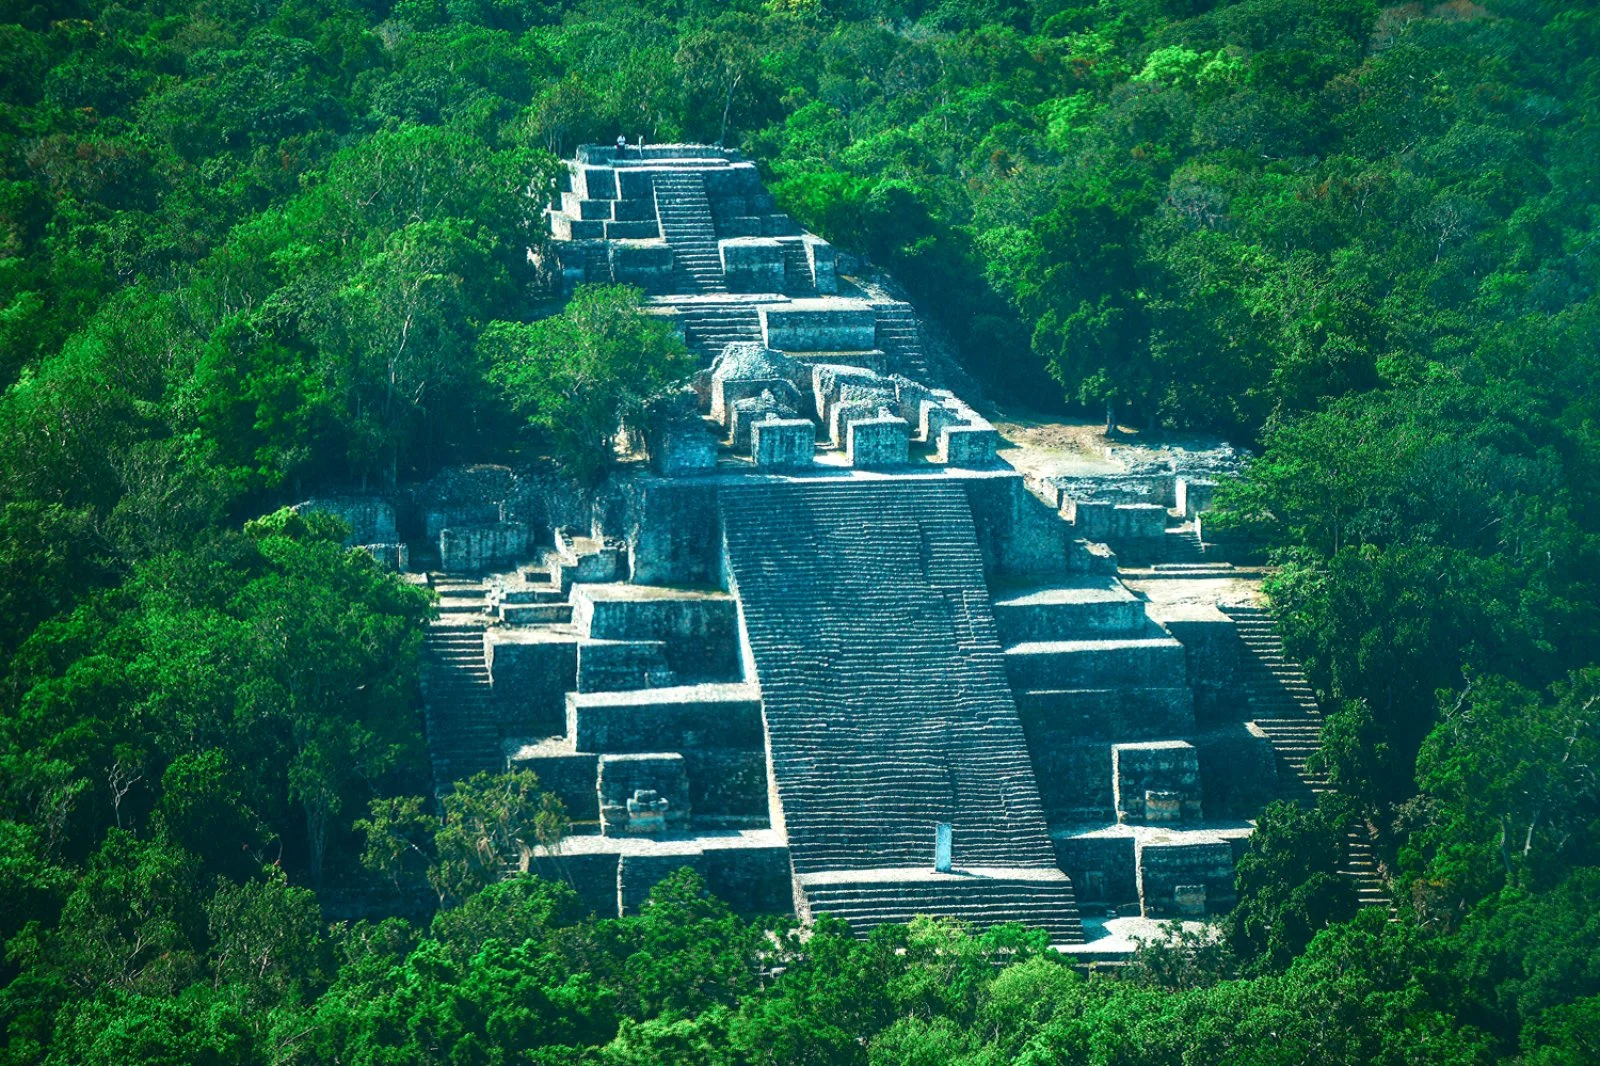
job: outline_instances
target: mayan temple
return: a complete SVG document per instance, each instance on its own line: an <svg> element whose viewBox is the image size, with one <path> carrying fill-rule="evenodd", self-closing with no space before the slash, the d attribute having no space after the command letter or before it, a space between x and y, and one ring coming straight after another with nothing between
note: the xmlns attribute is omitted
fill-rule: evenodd
<svg viewBox="0 0 1600 1066"><path fill-rule="evenodd" d="M1205 464L1044 477L1012 467L997 429L944 383L915 310L777 209L752 163L720 147L665 145L643 148L584 147L570 164L544 255L565 284L635 284L703 360L692 390L663 402L637 433L649 461L624 464L600 491L583 496L553 479L490 466L450 471L394 500L327 500L382 557L405 569L413 545L442 599L424 676L427 731L438 789L477 771L526 766L565 799L576 827L559 854L533 857L536 871L570 881L599 914L630 913L662 877L687 864L740 911L842 917L859 933L926 913L1043 929L1066 950L1090 951L1109 919L1200 917L1232 906L1235 865L1259 808L1272 797L1307 797L1324 784L1304 768L1321 730L1314 703L1258 606L1232 592L1249 574L1209 558L1201 535L1212 482ZM1356 839L1347 866L1370 902L1382 902Z"/></svg>

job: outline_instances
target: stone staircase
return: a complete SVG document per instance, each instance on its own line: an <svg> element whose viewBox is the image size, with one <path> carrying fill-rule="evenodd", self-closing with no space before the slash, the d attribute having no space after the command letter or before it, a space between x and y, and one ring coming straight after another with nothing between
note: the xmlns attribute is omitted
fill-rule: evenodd
<svg viewBox="0 0 1600 1066"><path fill-rule="evenodd" d="M974 920L1041 922L999 891L1016 879L1047 882L1035 893L1054 902L1058 938L1081 937L1069 882L1059 874L995 630L970 509L960 484L941 481L854 481L752 485L726 490L721 498L730 568L740 600L765 705L770 756L796 874L802 887L825 882L836 887L809 900L814 912L848 914L859 930L919 912L974 915ZM956 870L986 868L986 873L929 880L935 824L952 823Z"/></svg>
<svg viewBox="0 0 1600 1066"><path fill-rule="evenodd" d="M684 328L686 340L690 347L713 359L729 344L739 342L761 343L762 336L759 316L754 303L731 302L709 303L678 303L674 305L679 320Z"/></svg>
<svg viewBox="0 0 1600 1066"><path fill-rule="evenodd" d="M872 305L877 316L876 335L878 347L891 357L894 370L919 381L929 380L931 376L922 344L915 311L908 303L876 303Z"/></svg>
<svg viewBox="0 0 1600 1066"><path fill-rule="evenodd" d="M1307 768L1307 759L1320 749L1322 717L1313 692L1299 665L1287 656L1270 611L1257 605L1226 605L1223 610L1233 618L1242 644L1241 677L1255 716L1254 722L1273 748L1278 764L1280 790L1285 798L1313 806L1318 795L1334 790L1325 773ZM1378 868L1370 832L1364 824L1354 821L1346 830L1345 858L1338 871L1353 880L1362 906L1381 906L1393 911L1393 900Z"/></svg>
<svg viewBox="0 0 1600 1066"><path fill-rule="evenodd" d="M436 794L448 792L454 783L481 771L498 772L506 767L498 726L495 719L492 688L483 653L487 591L480 581L430 574L430 582L440 595L440 617L427 628L422 676L425 728Z"/></svg>
<svg viewBox="0 0 1600 1066"><path fill-rule="evenodd" d="M657 215L662 235L673 250L675 291L683 293L726 292L713 218L702 175L694 170L664 170L656 172L653 178Z"/></svg>
<svg viewBox="0 0 1600 1066"><path fill-rule="evenodd" d="M803 876L798 879L811 916L825 915L846 920L857 935L864 936L883 924L906 924L919 915L951 916L981 929L1009 921L1049 932L1052 944L1080 943L1084 940L1069 879L1058 871L969 870L948 874L894 869Z"/></svg>
<svg viewBox="0 0 1600 1066"><path fill-rule="evenodd" d="M1203 545L1193 523L1191 522L1166 530L1165 548L1161 562L1170 565L1196 565L1208 563Z"/></svg>
<svg viewBox="0 0 1600 1066"><path fill-rule="evenodd" d="M785 242L782 247L784 262L784 291L787 295L804 298L817 296L818 292L812 275L810 262L804 244L799 242Z"/></svg>

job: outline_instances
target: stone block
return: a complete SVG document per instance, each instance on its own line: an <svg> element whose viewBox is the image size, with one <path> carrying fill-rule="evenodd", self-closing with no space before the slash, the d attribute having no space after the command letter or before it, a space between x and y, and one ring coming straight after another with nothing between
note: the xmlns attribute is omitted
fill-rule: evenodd
<svg viewBox="0 0 1600 1066"><path fill-rule="evenodd" d="M663 854L622 854L618 860L615 892L619 916L635 916L648 901L650 891L663 880L685 867L699 871L704 855L698 846L684 845Z"/></svg>
<svg viewBox="0 0 1600 1066"><path fill-rule="evenodd" d="M442 528L439 535L440 565L446 571L479 572L516 563L525 553L527 545L527 529L521 522L502 522L490 525Z"/></svg>
<svg viewBox="0 0 1600 1066"><path fill-rule="evenodd" d="M481 502L477 503L461 502L427 510L424 515L425 536L431 539L437 539L446 527L460 527L493 525L501 519L501 506L497 503Z"/></svg>
<svg viewBox="0 0 1600 1066"><path fill-rule="evenodd" d="M1054 475L1050 479L1065 497L1076 500L1099 500L1112 503L1155 503L1167 508L1175 505L1175 476L1167 470L1148 473L1125 473L1082 475Z"/></svg>
<svg viewBox="0 0 1600 1066"><path fill-rule="evenodd" d="M638 240L659 238L661 234L656 220L604 221L604 237L608 240Z"/></svg>
<svg viewBox="0 0 1600 1066"><path fill-rule="evenodd" d="M661 476L670 477L688 476L714 471L718 460L717 442L702 421L671 421L654 427L650 439L649 455L652 469Z"/></svg>
<svg viewBox="0 0 1600 1066"><path fill-rule="evenodd" d="M664 589L628 584L576 585L572 592L573 624L578 633L591 639L661 641L669 668L685 677L713 679L737 678L741 670L738 654L739 635L737 605L733 597L721 592Z"/></svg>
<svg viewBox="0 0 1600 1066"><path fill-rule="evenodd" d="M1024 728L1030 758L1047 818L1053 821L1076 823L1114 820L1114 808L1110 743L1102 740L1088 740L1030 728L1026 722Z"/></svg>
<svg viewBox="0 0 1600 1066"><path fill-rule="evenodd" d="M1279 795L1279 782L1275 754L1269 741L1262 731L1252 723L1235 723L1218 726L1196 736L1195 740L1206 812L1210 818L1255 818L1266 804Z"/></svg>
<svg viewBox="0 0 1600 1066"><path fill-rule="evenodd" d="M674 255L670 247L662 243L648 242L642 243L623 242L610 244L609 249L611 274L618 283L631 284L653 291L669 287L674 266Z"/></svg>
<svg viewBox="0 0 1600 1066"><path fill-rule="evenodd" d="M1008 472L991 476L962 478L962 483L967 495L986 569L990 574L1010 579L1056 577L1072 563L1072 530L1028 491L1022 475Z"/></svg>
<svg viewBox="0 0 1600 1066"><path fill-rule="evenodd" d="M1149 626L1146 605L1114 578L1085 578L1002 594L996 597L993 607L998 630L1003 642L1082 640L1093 637L1136 636L1146 632Z"/></svg>
<svg viewBox="0 0 1600 1066"><path fill-rule="evenodd" d="M510 734L539 738L561 735L566 727L565 694L576 685L577 641L575 635L550 633L546 631L494 628L485 631L485 663L490 674L497 715Z"/></svg>
<svg viewBox="0 0 1600 1066"><path fill-rule="evenodd" d="M585 639L578 643L576 690L586 693L632 690L675 684L676 680L666 662L663 642L644 640L610 641Z"/></svg>
<svg viewBox="0 0 1600 1066"><path fill-rule="evenodd" d="M994 465L1000 438L996 430L986 425L949 425L942 429L938 437L937 457L940 462L953 466L973 468L984 468Z"/></svg>
<svg viewBox="0 0 1600 1066"><path fill-rule="evenodd" d="M558 240L578 240L601 239L605 236L605 228L609 223L597 220L581 220L573 219L561 213L553 213L549 216L552 235Z"/></svg>
<svg viewBox="0 0 1600 1066"><path fill-rule="evenodd" d="M1241 647L1235 622L1214 606L1207 604L1153 604L1149 613L1184 646L1188 681L1195 692L1198 718L1203 722L1238 721L1249 714L1237 676Z"/></svg>
<svg viewBox="0 0 1600 1066"><path fill-rule="evenodd" d="M746 916L792 913L793 908L793 890L792 873L788 849L780 846L757 848L705 848L700 868L710 892L737 913Z"/></svg>
<svg viewBox="0 0 1600 1066"><path fill-rule="evenodd" d="M577 750L609 754L688 750L703 751L717 748L762 752L763 730L760 699L754 687L741 684L715 684L601 693L566 693L567 735Z"/></svg>
<svg viewBox="0 0 1600 1066"><path fill-rule="evenodd" d="M1017 694L1018 714L1031 746L1044 746L1094 738L1103 742L1155 739L1186 735L1194 730L1192 693L1185 687L1135 687L1119 685L1112 687L1022 691Z"/></svg>
<svg viewBox="0 0 1600 1066"><path fill-rule="evenodd" d="M889 403L893 401L889 395L867 391L853 397L839 400L830 405L828 421L829 439L835 447L844 447L847 443L849 426L856 421L890 415Z"/></svg>
<svg viewBox="0 0 1600 1066"><path fill-rule="evenodd" d="M581 908L600 918L618 918L618 890L619 854L614 851L547 856L537 855L530 859L529 872L550 881L569 883L575 891Z"/></svg>
<svg viewBox="0 0 1600 1066"><path fill-rule="evenodd" d="M856 366L819 362L811 364L810 371L817 416L824 424L828 424L831 404L837 400L841 388L848 384L867 386L877 386L882 384L882 377L876 371Z"/></svg>
<svg viewBox="0 0 1600 1066"><path fill-rule="evenodd" d="M728 345L713 363L709 406L711 416L726 427L729 420L729 406L740 398L759 395L764 391L771 390L786 395L792 390L795 403L805 402L799 393L809 386L810 373L785 354L754 343L736 343Z"/></svg>
<svg viewBox="0 0 1600 1066"><path fill-rule="evenodd" d="M599 813L597 785L598 777L598 755L594 753L576 753L561 749L558 743L546 742L528 747L509 756L509 764L513 770L532 770L537 776L542 789L555 793L564 803L573 822L591 826L598 823Z"/></svg>
<svg viewBox="0 0 1600 1066"><path fill-rule="evenodd" d="M1164 537L1168 515L1165 505L1157 503L1136 503L1132 504L1118 504L1113 507L1111 538L1115 540L1155 540Z"/></svg>
<svg viewBox="0 0 1600 1066"><path fill-rule="evenodd" d="M637 169L619 169L616 173L617 196L621 199L630 200L645 200L653 202L654 196L654 177L652 171Z"/></svg>
<svg viewBox="0 0 1600 1066"><path fill-rule="evenodd" d="M1079 535L1091 541L1104 542L1112 537L1114 504L1108 501L1088 500L1068 500L1063 506L1063 514L1073 525Z"/></svg>
<svg viewBox="0 0 1600 1066"><path fill-rule="evenodd" d="M721 552L717 508L717 486L714 479L653 480L640 485L637 497L637 513L629 533L629 567L634 581L646 585L713 585L721 582Z"/></svg>
<svg viewBox="0 0 1600 1066"><path fill-rule="evenodd" d="M617 199L617 172L610 166L580 166L570 167L572 191L579 197L588 200L610 200Z"/></svg>
<svg viewBox="0 0 1600 1066"><path fill-rule="evenodd" d="M1126 832L1091 831L1078 833L1060 833L1052 835L1058 864L1072 881L1078 902L1112 907L1137 902L1139 898L1138 873L1134 836Z"/></svg>
<svg viewBox="0 0 1600 1066"><path fill-rule="evenodd" d="M906 464L908 458L909 444L909 426L905 420L894 416L877 416L849 422L846 449L849 464L854 468L880 468Z"/></svg>
<svg viewBox="0 0 1600 1066"><path fill-rule="evenodd" d="M785 304L762 307L759 312L765 343L771 348L798 351L868 350L876 347L876 317L871 307L862 301L833 298L791 300Z"/></svg>
<svg viewBox="0 0 1600 1066"><path fill-rule="evenodd" d="M1030 642L1009 646L1005 652L1006 665L1013 687L1026 690L1082 689L1136 686L1141 687L1162 687L1182 685L1184 664L1182 646L1164 634L1158 637L1146 637Z"/></svg>
<svg viewBox="0 0 1600 1066"><path fill-rule="evenodd" d="M572 218L588 220L610 220L613 216L613 205L618 201L585 199L576 193L571 191L561 193L561 211Z"/></svg>
<svg viewBox="0 0 1600 1066"><path fill-rule="evenodd" d="M782 419L793 419L798 417L800 412L800 399L793 386L786 382L775 382L772 388L764 389L759 395L747 396L732 403L728 422L730 442L736 450L747 452L751 449L751 427L754 422L770 417Z"/></svg>
<svg viewBox="0 0 1600 1066"><path fill-rule="evenodd" d="M765 293L782 292L784 279L784 258L782 246L775 239L754 237L736 237L719 241L719 251L723 270L729 291L748 293L761 292Z"/></svg>
<svg viewBox="0 0 1600 1066"><path fill-rule="evenodd" d="M929 442L938 442L945 428L962 424L961 415L951 406L948 398L936 397L920 401L917 418L919 438Z"/></svg>
<svg viewBox="0 0 1600 1066"><path fill-rule="evenodd" d="M1165 839L1141 841L1137 849L1140 896L1143 915L1153 918L1197 917L1205 913L1217 913L1231 908L1235 898L1233 852L1230 843L1197 834L1197 839L1185 840L1186 834L1179 833Z"/></svg>
<svg viewBox="0 0 1600 1066"><path fill-rule="evenodd" d="M814 461L816 428L809 419L783 419L770 415L764 419L751 424L751 455L758 467L782 469L808 466Z"/></svg>
<svg viewBox="0 0 1600 1066"><path fill-rule="evenodd" d="M801 229L788 214L776 213L761 216L762 236L774 237L797 236L801 234Z"/></svg>
<svg viewBox="0 0 1600 1066"><path fill-rule="evenodd" d="M738 215L725 218L718 223L717 229L720 235L726 237L760 237L762 232L761 220L759 217Z"/></svg>
<svg viewBox="0 0 1600 1066"><path fill-rule="evenodd" d="M1184 741L1155 741L1112 745L1114 796L1118 822L1169 823L1199 819L1202 813L1198 759L1194 745Z"/></svg>
<svg viewBox="0 0 1600 1066"><path fill-rule="evenodd" d="M350 528L344 542L346 546L390 544L399 540L394 505L378 497L342 496L313 498L295 505L294 510L300 513L316 512L336 516Z"/></svg>
<svg viewBox="0 0 1600 1066"><path fill-rule="evenodd" d="M684 758L690 785L690 798L696 827L725 829L770 828L768 782L765 751L725 747L704 747L684 752Z"/></svg>
<svg viewBox="0 0 1600 1066"><path fill-rule="evenodd" d="M734 162L727 165L708 168L701 172L708 197L714 199L725 197L748 197L761 193L763 187L754 162Z"/></svg>
<svg viewBox="0 0 1600 1066"><path fill-rule="evenodd" d="M648 196L632 199L618 200L613 202L612 218L618 221L657 221L657 212L653 197Z"/></svg>
<svg viewBox="0 0 1600 1066"><path fill-rule="evenodd" d="M675 753L642 753L634 754L600 755L598 762L598 792L602 836L655 835L687 828L690 818L688 780L682 756Z"/></svg>

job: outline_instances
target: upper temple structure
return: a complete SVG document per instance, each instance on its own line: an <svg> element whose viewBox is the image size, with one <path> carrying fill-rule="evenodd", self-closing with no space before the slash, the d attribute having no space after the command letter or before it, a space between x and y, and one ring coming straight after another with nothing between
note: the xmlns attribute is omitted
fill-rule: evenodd
<svg viewBox="0 0 1600 1066"><path fill-rule="evenodd" d="M1198 917L1232 906L1235 861L1264 802L1322 788L1303 763L1321 728L1303 682L1274 645L1260 607L1200 592L1240 576L1204 557L1199 532L1213 480L1202 466L1043 479L1012 468L994 425L938 380L914 309L851 270L854 262L777 210L752 164L719 147L666 145L643 148L584 147L570 163L546 250L565 283L637 284L704 361L691 389L662 399L637 432L649 460L625 464L600 491L583 495L551 478L491 466L452 471L392 499L310 501L347 517L359 542L403 569L414 552L443 598L425 675L426 728L439 789L480 770L527 766L564 798L576 824L559 854L532 856L534 869L570 881L597 912L628 913L672 870L691 865L736 909L843 918L859 932L924 913L1043 929L1064 950L1089 951L1108 917Z"/></svg>

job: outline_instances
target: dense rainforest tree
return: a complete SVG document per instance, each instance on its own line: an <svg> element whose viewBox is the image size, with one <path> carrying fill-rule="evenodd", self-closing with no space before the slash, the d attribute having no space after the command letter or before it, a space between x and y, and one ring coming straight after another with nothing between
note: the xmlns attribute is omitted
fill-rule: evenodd
<svg viewBox="0 0 1600 1066"><path fill-rule="evenodd" d="M0 5L0 908L0 1060L9 1063L1453 1063L1593 1061L1600 1008L1596 669L1600 664L1600 264L1596 242L1600 11L1546 0L527 0L275 0L271 3L68 0ZM475 782L440 808L427 798L414 686L426 596L343 546L344 530L282 507L316 492L391 486L457 462L554 457L588 477L612 458L605 437L687 369L682 348L622 290L592 290L561 308L536 252L562 154L621 134L740 147L797 219L899 280L993 394L1123 424L1215 430L1257 450L1211 527L1272 554L1274 606L1330 712L1321 759L1347 799L1319 810L1269 809L1239 869L1245 898L1224 936L1148 952L1119 979L1082 978L1028 934L921 923L858 943L826 923L804 938L787 921L741 921L680 874L635 917L592 920L565 885L489 874L561 839L565 814L525 779ZM1356 915L1331 868L1351 816L1378 826L1402 912ZM352 883L403 900L431 877L434 919L326 924L322 908Z"/></svg>

